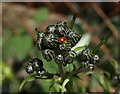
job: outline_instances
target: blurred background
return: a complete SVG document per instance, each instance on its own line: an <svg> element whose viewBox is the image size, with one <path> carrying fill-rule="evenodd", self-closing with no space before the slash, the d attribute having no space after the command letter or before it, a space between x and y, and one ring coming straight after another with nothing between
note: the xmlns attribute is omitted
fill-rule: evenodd
<svg viewBox="0 0 120 94"><path fill-rule="evenodd" d="M2 40L2 54L2 60L0 61L2 64L2 76L0 73L0 78L2 81L2 83L0 83L0 86L2 86L2 91L5 92L17 92L20 85L20 84L24 78L28 76L24 69L28 61L32 58L38 57L44 61L44 66L49 72L53 73L57 73L57 67L54 61L48 62L45 61L41 56L41 54L36 47L36 35L35 28L37 27L40 31L45 31L45 29L48 25L53 24L59 21L65 21L68 23L70 22L74 13L78 14L77 15L77 18L74 27L73 27L75 31L82 35L83 34L87 32L89 32L93 34L92 39L90 45L89 44L90 49L92 49L103 39L112 31L112 35L105 45L104 44L98 52L99 57L100 55L100 62L96 67L93 74L91 75L87 75L84 73L79 74L79 75L81 79L76 79L76 83L79 92L101 92L105 91L110 92L114 92L118 89L118 85L119 83L114 78L115 73L116 75L116 68L118 68L120 64L119 60L120 60L118 45L119 38L118 33L119 33L118 28L120 25L119 19L120 15L119 16L120 10L120 4L116 2L106 3L92 3L87 2L83 3L81 2L77 3L65 2L22 2L20 3L2 3L2 37L0 37L0 40ZM22 92L47 92L49 91L50 81L38 80L34 80L36 81L29 82L23 87ZM74 62L79 65L79 61Z"/></svg>

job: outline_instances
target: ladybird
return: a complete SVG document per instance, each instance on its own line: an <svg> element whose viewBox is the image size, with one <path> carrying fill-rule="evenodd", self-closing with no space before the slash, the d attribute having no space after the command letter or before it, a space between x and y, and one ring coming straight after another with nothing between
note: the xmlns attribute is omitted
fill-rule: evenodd
<svg viewBox="0 0 120 94"><path fill-rule="evenodd" d="M57 40L61 43L63 43L68 40L67 39L66 37L61 37Z"/></svg>

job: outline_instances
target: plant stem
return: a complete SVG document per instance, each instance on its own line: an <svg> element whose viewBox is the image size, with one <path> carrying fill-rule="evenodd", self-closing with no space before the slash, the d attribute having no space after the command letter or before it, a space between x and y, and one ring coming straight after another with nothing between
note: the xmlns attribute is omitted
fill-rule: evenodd
<svg viewBox="0 0 120 94"><path fill-rule="evenodd" d="M74 92L73 89L73 79L70 79L70 80L67 84L66 86L67 92Z"/></svg>
<svg viewBox="0 0 120 94"><path fill-rule="evenodd" d="M61 77L63 78L64 76L64 70L62 65L58 64L58 69Z"/></svg>
<svg viewBox="0 0 120 94"><path fill-rule="evenodd" d="M75 13L71 21L70 25L70 29L72 29L74 25L76 19L76 15Z"/></svg>
<svg viewBox="0 0 120 94"><path fill-rule="evenodd" d="M111 33L107 36L106 37L106 38L101 41L93 50L93 53L96 53L102 45L106 43L107 40L111 37L112 33Z"/></svg>

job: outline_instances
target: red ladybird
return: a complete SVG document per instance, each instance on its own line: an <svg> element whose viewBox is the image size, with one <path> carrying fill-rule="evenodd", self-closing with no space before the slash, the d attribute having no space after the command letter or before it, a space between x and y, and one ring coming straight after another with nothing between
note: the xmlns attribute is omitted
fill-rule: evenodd
<svg viewBox="0 0 120 94"><path fill-rule="evenodd" d="M57 40L61 43L63 43L68 40L67 39L66 37L61 37Z"/></svg>

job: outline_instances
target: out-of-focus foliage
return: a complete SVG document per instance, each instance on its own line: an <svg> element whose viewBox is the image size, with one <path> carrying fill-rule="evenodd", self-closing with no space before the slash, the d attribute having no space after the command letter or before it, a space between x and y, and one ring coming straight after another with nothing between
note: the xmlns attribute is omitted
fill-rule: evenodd
<svg viewBox="0 0 120 94"><path fill-rule="evenodd" d="M19 88L20 84L25 77L28 77L27 73L25 72L24 68L26 64L30 59L31 58L37 57L43 60L44 64L44 68L51 73L56 73L58 72L56 63L54 61L48 62L44 59L42 58L41 53L41 52L36 49L35 39L36 35L34 30L39 25L40 29L47 26L46 24L50 24L60 20L61 19L65 19L70 17L71 16L67 15L60 14L60 16L54 12L50 9L46 7L35 8L31 8L26 5L28 4L22 5L23 4L14 3L11 5L8 3L4 4L3 5L3 24L2 45L2 61L0 61L1 65L2 63L2 68L0 68L2 73L2 78L0 73L0 78L2 81L2 88L3 92L17 92ZM81 73L78 75L79 77L74 78L79 92L104 92L102 91L109 92L114 92L119 84L114 80L114 77L116 70L115 68L118 68L120 63L118 57L118 43L117 43L115 38L113 36L107 41L106 45L107 47L110 51L110 56L113 57L113 63L111 64L102 51L103 50L99 50L98 53L100 56L100 64L98 64L93 72L89 72ZM82 12L80 14L81 18L82 17L87 21L90 26L94 29L95 36L99 37L101 40L105 38L110 32L110 30L105 26L102 27L101 24L102 20L99 15L97 15L93 9L89 7L86 11L81 11L82 10L77 3L72 4ZM50 90L49 86L55 81L40 79L41 80L37 80L30 82L27 83L22 90L24 92L47 92ZM75 24L73 27L78 33L82 35L86 32L87 32L84 25L77 19ZM120 24L118 24L118 15L117 15L109 19L113 22L112 23L116 28L120 27ZM56 85L50 89L52 90L50 91L56 91L60 89L57 89L62 87L57 84L54 84ZM76 68L80 65L79 58L80 58L78 55L78 59L74 62ZM91 42L89 46L91 49L95 47L94 43ZM63 5L61 8L60 5L55 5L60 7L59 8L63 13L67 10L62 9ZM73 70L74 68L73 64L69 64L70 68L69 70ZM30 24L34 24L36 27L32 27L27 24L27 22L30 22ZM69 11L70 15L74 14ZM99 27L101 26L101 28L97 29L95 29ZM15 7L14 8L13 10L11 6ZM25 18L25 23L24 20L20 20ZM10 15L6 15L7 12ZM59 82L59 79L57 79L57 82ZM1 41L1 36L0 39Z"/></svg>
<svg viewBox="0 0 120 94"><path fill-rule="evenodd" d="M48 8L44 7L39 9L38 9L34 15L34 20L38 22L43 22L48 20L49 12Z"/></svg>
<svg viewBox="0 0 120 94"><path fill-rule="evenodd" d="M32 46L32 40L31 36L27 35L16 35L18 36L14 36L10 37L8 40L4 40L6 41L3 43L3 58L8 58L10 56L14 57L14 59L22 60L26 57L28 52L31 50Z"/></svg>

